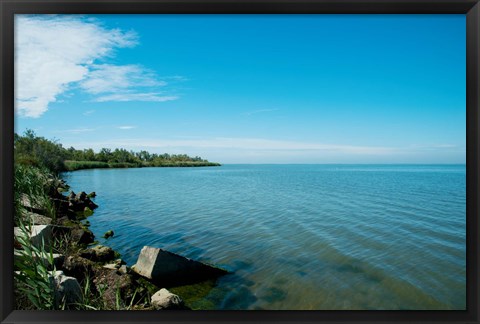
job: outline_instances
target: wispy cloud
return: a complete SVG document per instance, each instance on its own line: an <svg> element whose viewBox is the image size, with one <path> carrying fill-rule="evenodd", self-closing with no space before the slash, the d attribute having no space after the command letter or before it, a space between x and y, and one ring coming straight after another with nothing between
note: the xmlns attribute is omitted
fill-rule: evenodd
<svg viewBox="0 0 480 324"><path fill-rule="evenodd" d="M15 22L15 108L19 116L38 118L47 111L50 104L60 101L59 97L78 84L82 90L93 96L93 101L129 101L136 100L157 102L176 99L179 97L160 95L158 88L167 85L154 72L139 65L115 65L97 63L113 57L117 49L137 46L138 38L135 32L107 28L95 19L90 19L77 15L16 15Z"/></svg>
<svg viewBox="0 0 480 324"><path fill-rule="evenodd" d="M98 150L104 147L111 148L123 148L135 150L145 149L152 152L163 153L161 152L194 154L225 163L353 163L381 163L385 162L408 163L422 161L426 163L435 163L437 157L447 158L456 163L460 161L465 152L460 146L436 144L420 147L415 145L395 147L360 145L329 144L314 142L276 140L260 138L240 138L216 137L214 138L179 138L163 139L141 138L127 138L107 141L67 143L72 146L83 148L91 147ZM435 154L431 155L434 149Z"/></svg>
<svg viewBox="0 0 480 324"><path fill-rule="evenodd" d="M216 149L241 150L254 150L273 151L277 150L288 151L332 151L357 154L389 154L396 150L396 148L386 147L361 146L326 144L294 141L285 141L255 138L234 138L216 137L218 138L198 139L170 139L166 140L138 139L123 139L112 141L106 141L95 144L114 146L125 146L130 147L135 146L139 147L160 148L193 148Z"/></svg>
<svg viewBox="0 0 480 324"><path fill-rule="evenodd" d="M114 101L119 102L138 101L161 102L177 100L180 97L176 96L163 96L159 93L120 93L116 94L111 94L103 96L98 97L94 100L97 102L101 102Z"/></svg>
<svg viewBox="0 0 480 324"><path fill-rule="evenodd" d="M83 114L84 116L88 116L92 115L95 111L96 110L87 110L89 111L85 111Z"/></svg>
<svg viewBox="0 0 480 324"><path fill-rule="evenodd" d="M92 69L80 84L81 88L87 92L94 95L105 94L120 94L126 91L130 92L134 89L147 88L156 88L164 86L168 83L164 81L158 80L155 73L139 65L128 65L120 66L105 64L101 65L92 65ZM143 93L134 93L131 94L141 95Z"/></svg>
<svg viewBox="0 0 480 324"><path fill-rule="evenodd" d="M80 133L91 132L95 130L95 128L77 128L73 129L66 130L60 131L64 133L78 134Z"/></svg>
<svg viewBox="0 0 480 324"><path fill-rule="evenodd" d="M124 130L128 130L136 128L136 126L126 125L124 126L119 126L116 128Z"/></svg>
<svg viewBox="0 0 480 324"><path fill-rule="evenodd" d="M251 111L243 113L243 115L249 116L261 113L265 113L270 112L277 111L280 109L274 108L272 109L263 109Z"/></svg>

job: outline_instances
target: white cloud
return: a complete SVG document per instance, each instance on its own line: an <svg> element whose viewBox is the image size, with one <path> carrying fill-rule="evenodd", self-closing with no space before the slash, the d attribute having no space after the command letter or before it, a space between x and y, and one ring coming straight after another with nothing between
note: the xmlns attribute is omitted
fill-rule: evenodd
<svg viewBox="0 0 480 324"><path fill-rule="evenodd" d="M128 125L124 126L119 126L116 128L124 130L128 130L136 128L136 126L133 126Z"/></svg>
<svg viewBox="0 0 480 324"><path fill-rule="evenodd" d="M59 16L49 15L41 16L17 15L15 19L15 83L16 110L19 115L30 117L38 117L47 111L49 103L55 102L58 96L67 90L70 84L82 80L88 74L89 70L88 66L95 60L110 55L115 48L130 47L136 45L136 35L131 32L125 32L115 29L108 30L94 22L88 22L77 16Z"/></svg>
<svg viewBox="0 0 480 324"><path fill-rule="evenodd" d="M136 101L162 102L176 100L180 97L176 96L163 96L158 93L119 93L117 94L111 94L99 97L95 99L96 102L100 102L115 101L119 102Z"/></svg>
<svg viewBox="0 0 480 324"><path fill-rule="evenodd" d="M77 134L81 133L90 132L95 130L95 128L74 128L76 129L71 129L62 131L60 132L68 133Z"/></svg>
<svg viewBox="0 0 480 324"><path fill-rule="evenodd" d="M178 96L163 96L158 88L166 85L166 81L161 81L154 72L135 64L121 66L108 64L99 64L98 62L113 56L116 49L136 46L138 36L133 32L105 28L97 19L87 19L79 15L16 15L15 22L15 108L19 116L38 118L48 110L49 104L60 101L59 97L78 83L82 90L95 97L92 99L97 102L114 101L153 101L158 102L178 99ZM148 91L140 91L146 87Z"/></svg>
<svg viewBox="0 0 480 324"><path fill-rule="evenodd" d="M84 116L88 116L93 114L95 111L96 110L87 110L89 111L85 111L83 114Z"/></svg>
<svg viewBox="0 0 480 324"><path fill-rule="evenodd" d="M263 109L247 112L244 113L244 115L250 116L256 114L270 112L277 111L279 110L275 108L273 109Z"/></svg>
<svg viewBox="0 0 480 324"><path fill-rule="evenodd" d="M166 82L156 80L156 77L153 72L136 65L115 66L115 65L104 64L102 65L93 65L85 80L81 81L81 88L87 92L92 94L113 93L127 90L134 87L157 87L166 85Z"/></svg>

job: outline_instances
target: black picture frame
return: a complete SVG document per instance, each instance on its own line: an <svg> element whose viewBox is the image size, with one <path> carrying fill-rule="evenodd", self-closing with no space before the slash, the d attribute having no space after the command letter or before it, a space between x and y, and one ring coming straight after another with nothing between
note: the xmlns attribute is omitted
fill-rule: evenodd
<svg viewBox="0 0 480 324"><path fill-rule="evenodd" d="M187 322L198 323L225 322L251 323L260 322L278 322L287 323L310 322L341 323L365 322L390 323L396 322L421 323L433 322L454 323L479 323L479 291L478 281L479 259L478 205L480 198L478 189L480 161L479 138L479 93L480 5L478 0L318 0L250 0L246 1L234 0L102 0L98 1L82 0L0 0L1 37L0 42L1 63L0 70L1 126L0 153L0 217L2 244L0 251L0 291L0 319L2 323L36 323L69 322L94 323L117 322L127 323L152 322ZM13 311L13 146L14 124L14 52L13 29L15 14L35 14L43 14L151 14L155 13L222 14L258 14L262 13L281 14L293 13L352 14L466 14L467 55L466 59L467 69L466 105L467 113L467 152L466 159L467 181L467 311L164 311L160 312L118 311Z"/></svg>

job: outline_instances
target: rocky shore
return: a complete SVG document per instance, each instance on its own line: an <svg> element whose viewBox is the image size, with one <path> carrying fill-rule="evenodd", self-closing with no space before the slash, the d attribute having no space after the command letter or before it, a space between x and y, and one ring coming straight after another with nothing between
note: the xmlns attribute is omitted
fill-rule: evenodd
<svg viewBox="0 0 480 324"><path fill-rule="evenodd" d="M215 279L229 272L155 247L145 246L139 253L136 265L127 265L121 258L120 254L108 246L96 244L95 236L89 228L88 217L92 216L97 206L94 201L96 193L81 192L77 194L72 191L65 195L69 188L64 181L53 178L48 180L50 204L43 204L25 195L20 198L22 210L20 217L27 227L15 227L15 244L14 257L16 263L29 262L28 248L21 243L27 241L34 247L52 253L50 262L42 260L48 267L48 277L54 296L54 309L82 309L78 306L88 304L86 293L87 290L101 297L96 303L102 305L101 309L161 310L166 309L189 309L181 297L172 293L166 288L175 287ZM112 230L104 234L105 238L115 236ZM50 205L54 212L47 210Z"/></svg>

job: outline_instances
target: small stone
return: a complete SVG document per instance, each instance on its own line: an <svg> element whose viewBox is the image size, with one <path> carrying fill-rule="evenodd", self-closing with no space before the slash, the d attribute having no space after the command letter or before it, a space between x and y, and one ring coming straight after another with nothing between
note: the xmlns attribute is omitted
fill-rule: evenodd
<svg viewBox="0 0 480 324"><path fill-rule="evenodd" d="M116 263L114 264L123 265L127 263L121 259L117 259L114 261Z"/></svg>
<svg viewBox="0 0 480 324"><path fill-rule="evenodd" d="M115 264L107 264L103 266L103 268L113 270L117 270L117 265Z"/></svg>
<svg viewBox="0 0 480 324"><path fill-rule="evenodd" d="M184 308L184 302L179 296L172 293L163 287L162 289L156 292L151 298L151 303L155 309L159 310L168 309L180 309Z"/></svg>
<svg viewBox="0 0 480 324"><path fill-rule="evenodd" d="M76 196L75 192L71 191L69 195L66 197L70 200L74 200Z"/></svg>
<svg viewBox="0 0 480 324"><path fill-rule="evenodd" d="M82 192L76 195L75 199L79 201L84 201L87 196L87 195L83 190Z"/></svg>

